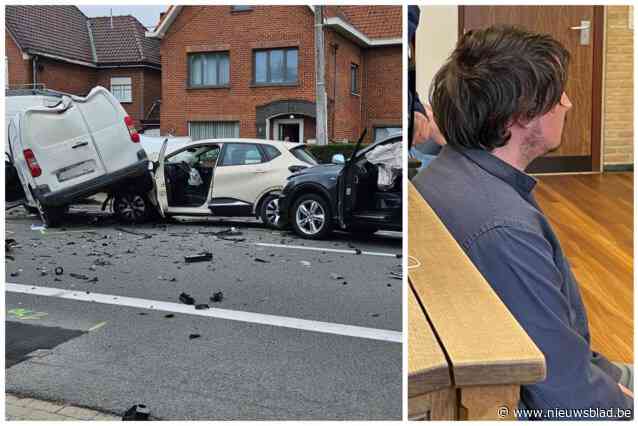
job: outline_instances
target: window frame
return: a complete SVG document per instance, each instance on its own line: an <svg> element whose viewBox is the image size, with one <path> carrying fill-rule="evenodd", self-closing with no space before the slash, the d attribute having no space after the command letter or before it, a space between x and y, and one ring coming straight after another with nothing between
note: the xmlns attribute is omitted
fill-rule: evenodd
<svg viewBox="0 0 638 426"><path fill-rule="evenodd" d="M222 88L230 88L231 84L231 68L230 53L227 49L222 51L214 51L192 52L187 53L187 89L199 89ZM206 55L217 55L216 64L216 71L217 81L219 81L220 69L220 63L219 56L226 55L228 62L228 83L212 85L208 84L194 85L191 79L192 74L191 74L193 58L196 56L202 56L202 60ZM204 81L205 69L202 61L201 71L202 81Z"/></svg>
<svg viewBox="0 0 638 426"><path fill-rule="evenodd" d="M110 76L110 92L121 104L126 103L128 104L133 103L133 81L132 77L122 76ZM113 91L113 86L124 87L128 86L130 88L129 92L130 96L127 100L120 100ZM124 80L126 79L128 80L128 84L117 83L115 84L112 82L115 80Z"/></svg>
<svg viewBox="0 0 638 426"><path fill-rule="evenodd" d="M252 85L257 87L272 86L295 86L299 84L299 46L294 46L292 47L287 47L265 48L253 49L252 54ZM283 58L284 82L271 82L271 51L279 50L283 51ZM263 82L256 82L256 76L257 62L256 60L258 52L267 52L266 69L266 75L267 81ZM296 79L293 81L286 81L287 71L288 51L297 51L297 56Z"/></svg>
<svg viewBox="0 0 638 426"><path fill-rule="evenodd" d="M360 94L360 86L359 81L360 83L359 74L359 65L355 63L351 63L350 71L351 85L351 94L354 95L359 96Z"/></svg>

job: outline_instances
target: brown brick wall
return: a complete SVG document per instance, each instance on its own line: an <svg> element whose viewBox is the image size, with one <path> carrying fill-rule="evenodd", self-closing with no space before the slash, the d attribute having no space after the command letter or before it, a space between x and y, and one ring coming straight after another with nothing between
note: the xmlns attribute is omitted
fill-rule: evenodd
<svg viewBox="0 0 638 426"><path fill-rule="evenodd" d="M141 128L140 121L144 118L154 99L161 98L161 75L160 71L141 68L115 68L113 69L100 69L98 72L97 84L102 86L110 90L110 82L112 77L130 77L132 82L132 102L128 103L122 103L122 105L129 115L134 120L136 128Z"/></svg>
<svg viewBox="0 0 638 426"><path fill-rule="evenodd" d="M629 16L629 6L607 6L605 62L604 98L604 122L603 145L604 149L603 158L604 164L633 164L633 108L634 104L633 95L633 30L628 28Z"/></svg>
<svg viewBox="0 0 638 426"><path fill-rule="evenodd" d="M182 10L161 43L162 67L162 91L161 134L171 131L174 135L188 135L188 120L240 120L240 137L256 137L255 107L277 100L289 99L314 101L314 57L313 14L306 6L255 6L251 12L231 12L231 6L186 6ZM278 47L299 46L298 84L290 87L251 87L252 75L252 49L260 47ZM221 48L230 51L230 88L202 89L187 89L187 51Z"/></svg>
<svg viewBox="0 0 638 426"><path fill-rule="evenodd" d="M360 47L333 31L327 31L325 36L326 56L325 64L326 86L328 101L328 123L330 140L337 142L348 141L357 141L363 127L361 122L364 66L364 52ZM359 95L353 95L351 89L351 64L358 64L359 87L360 85ZM335 62L334 45L338 45Z"/></svg>
<svg viewBox="0 0 638 426"><path fill-rule="evenodd" d="M36 76L37 83L44 83L46 88L81 96L85 95L95 86L97 73L95 69L89 67L58 61L42 57L38 57L38 70Z"/></svg>
<svg viewBox="0 0 638 426"><path fill-rule="evenodd" d="M22 53L14 41L9 32L5 30L5 49L8 65L9 86L14 87L32 83L31 60L23 60Z"/></svg>
<svg viewBox="0 0 638 426"><path fill-rule="evenodd" d="M364 92L364 103L366 107L364 111L364 119L365 125L368 129L366 140L371 141L374 133L373 128L377 126L383 126L402 127L402 46L391 46L371 49L366 50L365 60L366 84Z"/></svg>

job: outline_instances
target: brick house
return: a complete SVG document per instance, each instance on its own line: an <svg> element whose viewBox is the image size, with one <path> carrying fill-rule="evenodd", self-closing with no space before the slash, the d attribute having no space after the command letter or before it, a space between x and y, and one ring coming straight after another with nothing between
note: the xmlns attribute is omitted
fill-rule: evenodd
<svg viewBox="0 0 638 426"><path fill-rule="evenodd" d="M314 8L307 6L171 6L163 16L157 28L146 36L161 39L162 87L161 134L189 135L194 139L234 136L238 137L300 140L305 142L315 137L315 107ZM356 141L364 128L368 129L368 141L400 128L402 123L402 35L401 6L326 6L324 10L325 82L328 101L328 138L332 141Z"/></svg>
<svg viewBox="0 0 638 426"><path fill-rule="evenodd" d="M159 120L158 107L161 96L161 76L159 52L159 42L145 37L146 28L133 16L120 16L87 18L76 6L6 6L5 47L5 85L9 88L41 87L77 95L85 95L98 84L111 90L138 127Z"/></svg>

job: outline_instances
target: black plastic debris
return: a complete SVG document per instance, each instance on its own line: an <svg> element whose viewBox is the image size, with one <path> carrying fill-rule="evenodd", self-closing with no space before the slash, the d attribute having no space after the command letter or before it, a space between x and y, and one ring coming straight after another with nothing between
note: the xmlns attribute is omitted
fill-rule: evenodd
<svg viewBox="0 0 638 426"><path fill-rule="evenodd" d="M348 284L348 282L347 281L343 281L342 284L343 286L344 284L344 286Z"/></svg>
<svg viewBox="0 0 638 426"><path fill-rule="evenodd" d="M255 259L254 257L254 261L256 262L265 263L270 263L270 262L264 259L256 257Z"/></svg>
<svg viewBox="0 0 638 426"><path fill-rule="evenodd" d="M88 282L92 282L93 283L98 282L98 278L96 277L94 277L90 279L89 278Z"/></svg>
<svg viewBox="0 0 638 426"><path fill-rule="evenodd" d="M58 276L63 274L64 273L64 269L63 268L58 266L54 270L55 275L59 275Z"/></svg>
<svg viewBox="0 0 638 426"><path fill-rule="evenodd" d="M139 312L138 315L143 316L145 316L149 314L145 312L144 312Z"/></svg>
<svg viewBox="0 0 638 426"><path fill-rule="evenodd" d="M9 251L17 245L16 240L14 239L8 238L6 239L5 240L5 251Z"/></svg>
<svg viewBox="0 0 638 426"><path fill-rule="evenodd" d="M174 318L175 315L173 314L167 314L163 317L166 318Z"/></svg>
<svg viewBox="0 0 638 426"><path fill-rule="evenodd" d="M355 255L361 255L362 253L361 249L357 248L353 249L355 250Z"/></svg>
<svg viewBox="0 0 638 426"><path fill-rule="evenodd" d="M187 305L193 305L196 303L195 302L194 298L189 295L188 294L183 292L183 293L180 294L179 299L181 302Z"/></svg>
<svg viewBox="0 0 638 426"><path fill-rule="evenodd" d="M137 404L128 409L122 417L122 421L142 421L149 420L150 412L149 408L143 404Z"/></svg>
<svg viewBox="0 0 638 426"><path fill-rule="evenodd" d="M213 257L212 253L208 252L203 252L199 254L191 256L185 256L185 262L188 263L200 262L207 261L211 261Z"/></svg>
<svg viewBox="0 0 638 426"><path fill-rule="evenodd" d="M70 273L69 275L74 278L79 279L85 280L89 280L89 277L85 275L81 274L74 273Z"/></svg>
<svg viewBox="0 0 638 426"><path fill-rule="evenodd" d="M14 271L16 272L11 272L10 275L12 277L16 277L20 275L20 272L18 271Z"/></svg>
<svg viewBox="0 0 638 426"><path fill-rule="evenodd" d="M221 302L223 299L223 292L220 291L215 293L210 297L210 301L217 303L217 302Z"/></svg>
<svg viewBox="0 0 638 426"><path fill-rule="evenodd" d="M203 310L208 309L210 308L208 304L197 304L196 306L195 304L195 309L198 310Z"/></svg>
<svg viewBox="0 0 638 426"><path fill-rule="evenodd" d="M374 317L378 317L381 316L377 313L372 313L371 316Z"/></svg>
<svg viewBox="0 0 638 426"><path fill-rule="evenodd" d="M192 339L190 340L195 339L201 337L201 335L199 334L191 334L189 335L189 339Z"/></svg>
<svg viewBox="0 0 638 426"><path fill-rule="evenodd" d="M335 273L331 273L330 276L333 280L340 280L344 278L342 275Z"/></svg>
<svg viewBox="0 0 638 426"><path fill-rule="evenodd" d="M402 254L398 253L397 255L396 253L396 258L401 259L402 258Z"/></svg>

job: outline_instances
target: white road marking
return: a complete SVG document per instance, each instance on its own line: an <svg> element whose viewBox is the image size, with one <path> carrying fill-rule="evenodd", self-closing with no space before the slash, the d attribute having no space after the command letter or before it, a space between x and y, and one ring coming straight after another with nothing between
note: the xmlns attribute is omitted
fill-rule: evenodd
<svg viewBox="0 0 638 426"><path fill-rule="evenodd" d="M6 283L5 287L7 292L20 293L41 296L54 297L73 300L139 308L230 320L323 333L354 337L398 343L402 343L402 333L397 331L378 329L334 323L256 313L214 308L203 310L196 310L194 306L176 303L96 293L87 293L83 291L75 291L57 288L34 286L12 283Z"/></svg>
<svg viewBox="0 0 638 426"><path fill-rule="evenodd" d="M255 245L267 247L283 248L287 248L299 250L321 251L328 252L340 253L345 254L357 254L357 251L353 249L337 249L329 248L313 247L305 246L289 245L266 243L254 243ZM363 255L380 256L397 258L397 254L384 252L361 251L362 256Z"/></svg>
<svg viewBox="0 0 638 426"><path fill-rule="evenodd" d="M89 332L94 331L106 325L106 321L101 321L103 322L98 323L92 327L88 329Z"/></svg>

